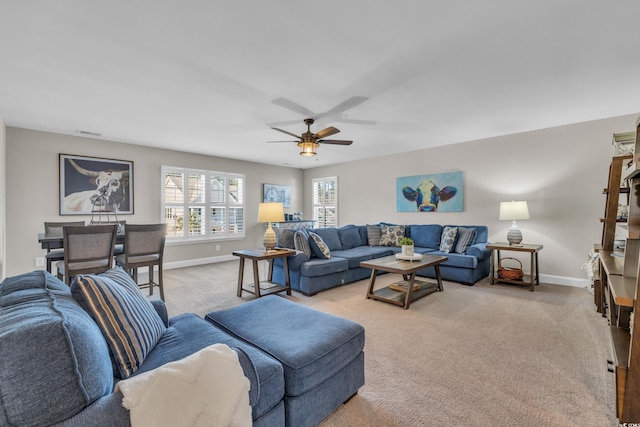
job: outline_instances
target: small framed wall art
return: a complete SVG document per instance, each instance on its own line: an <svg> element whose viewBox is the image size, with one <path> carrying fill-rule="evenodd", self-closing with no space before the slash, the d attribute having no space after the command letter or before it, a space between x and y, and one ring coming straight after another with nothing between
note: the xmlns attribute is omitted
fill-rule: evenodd
<svg viewBox="0 0 640 427"><path fill-rule="evenodd" d="M268 184L264 183L263 186L263 202L281 202L284 208L290 207L291 203L291 187L282 185Z"/></svg>

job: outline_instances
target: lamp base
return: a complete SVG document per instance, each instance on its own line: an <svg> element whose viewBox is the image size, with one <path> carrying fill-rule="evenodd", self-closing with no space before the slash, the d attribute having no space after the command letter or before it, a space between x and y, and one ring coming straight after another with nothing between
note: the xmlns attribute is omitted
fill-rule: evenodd
<svg viewBox="0 0 640 427"><path fill-rule="evenodd" d="M266 251L268 252L275 249L277 241L275 232L272 228L271 222L269 222L268 227L264 235L263 240L263 247L264 245Z"/></svg>
<svg viewBox="0 0 640 427"><path fill-rule="evenodd" d="M510 244L513 245L519 244L522 240L523 239L521 231L517 227L516 221L514 219L512 225L512 226L509 230L507 235L507 239Z"/></svg>

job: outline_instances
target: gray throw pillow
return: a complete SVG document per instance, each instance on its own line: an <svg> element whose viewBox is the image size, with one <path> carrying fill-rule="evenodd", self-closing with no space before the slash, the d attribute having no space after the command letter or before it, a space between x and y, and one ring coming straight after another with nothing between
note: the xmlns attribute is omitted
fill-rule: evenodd
<svg viewBox="0 0 640 427"><path fill-rule="evenodd" d="M277 247L283 248L294 249L294 236L296 231L292 229L288 229L279 229L277 233Z"/></svg>
<svg viewBox="0 0 640 427"><path fill-rule="evenodd" d="M368 225L368 223L366 227L367 229L367 233L368 245L371 246L380 246L381 232L380 226L376 225Z"/></svg>

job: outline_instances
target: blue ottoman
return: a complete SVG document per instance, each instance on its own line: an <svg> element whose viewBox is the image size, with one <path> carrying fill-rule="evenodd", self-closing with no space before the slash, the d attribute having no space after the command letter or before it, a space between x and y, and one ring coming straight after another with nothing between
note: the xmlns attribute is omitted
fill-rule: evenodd
<svg viewBox="0 0 640 427"><path fill-rule="evenodd" d="M364 383L364 328L355 322L303 306L276 295L256 299L231 309L210 313L204 318L230 334L261 349L279 361L284 368L285 382L285 415L286 425L292 427L314 426L357 392Z"/></svg>

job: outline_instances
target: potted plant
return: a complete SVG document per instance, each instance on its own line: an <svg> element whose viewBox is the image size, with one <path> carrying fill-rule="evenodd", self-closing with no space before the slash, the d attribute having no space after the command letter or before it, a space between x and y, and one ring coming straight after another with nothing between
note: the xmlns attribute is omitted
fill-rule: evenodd
<svg viewBox="0 0 640 427"><path fill-rule="evenodd" d="M403 237L400 242L400 243L402 247L402 254L406 256L413 256L414 254L414 242L411 238L407 237Z"/></svg>

